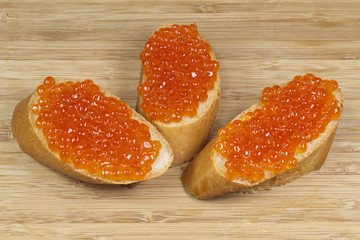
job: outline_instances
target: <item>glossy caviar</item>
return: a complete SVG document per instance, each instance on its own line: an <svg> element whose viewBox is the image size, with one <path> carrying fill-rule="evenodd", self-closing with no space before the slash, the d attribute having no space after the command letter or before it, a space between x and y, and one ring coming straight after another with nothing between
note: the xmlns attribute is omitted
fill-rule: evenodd
<svg viewBox="0 0 360 240"><path fill-rule="evenodd" d="M234 179L240 177L253 180L258 181L264 178L264 172L267 171L277 174L297 166L298 162L294 155L297 153L304 153L307 149L307 144L318 137L326 128L329 122L339 118L341 111L333 93L338 87L338 83L334 81L323 80L311 74L307 74L304 76L297 76L285 86L282 88L276 85L272 87L265 88L262 93L261 104L261 109L257 109L244 115L243 120L236 120L230 123L225 127L218 130L219 141L215 143L214 149L227 159L225 163L226 171L226 176L230 179Z"/></svg>
<svg viewBox="0 0 360 240"><path fill-rule="evenodd" d="M150 37L145 46L144 50L140 55L140 57L146 78L146 81L138 86L138 92L142 97L143 102L141 106L151 120L157 120L165 123L172 122L179 122L185 116L192 117L196 116L199 103L206 101L208 97L207 92L213 88L219 71L219 63L211 58L211 48L209 44L199 38L199 34L196 24L179 26L175 24L169 27L162 28L157 31Z"/></svg>
<svg viewBox="0 0 360 240"><path fill-rule="evenodd" d="M36 90L40 97L37 104L32 105L32 112L38 116L35 123L45 136L49 148L59 154L60 159L64 162L71 162L75 168L83 169L90 174L94 174L110 180L142 180L152 169L152 164L158 155L161 147L160 142L156 140L152 142L148 126L131 118L132 112L122 100L106 96L90 79L82 82L68 82L56 84L54 78L48 76Z"/></svg>

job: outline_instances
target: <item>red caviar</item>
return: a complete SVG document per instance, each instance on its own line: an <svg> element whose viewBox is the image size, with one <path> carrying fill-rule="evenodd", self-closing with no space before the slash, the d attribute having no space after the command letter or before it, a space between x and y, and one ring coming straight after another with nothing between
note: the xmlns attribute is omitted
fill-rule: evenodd
<svg viewBox="0 0 360 240"><path fill-rule="evenodd" d="M48 76L36 90L40 97L37 104L32 105L32 112L38 116L35 123L42 131L50 149L58 153L60 158L64 162L71 162L75 168L83 169L90 174L94 174L110 180L142 180L152 169L152 164L158 155L161 147L160 142L151 138L148 126L136 120L131 118L132 114L131 110L122 100L106 96L90 79L82 82L67 82L56 84L54 78Z"/></svg>
<svg viewBox="0 0 360 240"><path fill-rule="evenodd" d="M145 46L144 50L140 55L146 78L146 81L138 86L138 93L142 96L143 100L141 106L151 120L157 120L163 122L179 122L184 116L193 117L197 114L197 109L200 102L206 101L208 97L207 92L213 88L219 71L219 63L211 58L211 48L209 44L199 38L199 34L196 24L179 26L175 24L169 27L162 28L157 31L150 37Z"/></svg>
<svg viewBox="0 0 360 240"><path fill-rule="evenodd" d="M258 181L264 178L264 172L267 171L277 174L297 166L298 162L294 155L297 153L304 153L307 149L307 144L318 137L326 128L329 122L340 117L341 110L333 93L339 87L336 81L323 80L311 74L307 74L303 76L297 76L284 87L276 86L265 88L262 93L261 104L261 108L246 114L242 120L236 120L230 123L225 127L218 130L219 141L214 144L214 149L227 159L225 163L226 170L226 176L230 179L234 179L240 177L253 180Z"/></svg>

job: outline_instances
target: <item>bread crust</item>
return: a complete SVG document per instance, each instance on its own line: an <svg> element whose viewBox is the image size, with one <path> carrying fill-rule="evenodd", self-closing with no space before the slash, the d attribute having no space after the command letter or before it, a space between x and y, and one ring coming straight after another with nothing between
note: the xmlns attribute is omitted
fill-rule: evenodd
<svg viewBox="0 0 360 240"><path fill-rule="evenodd" d="M330 121L324 133L320 134L319 137L311 142L312 146L304 153L297 156L298 166L290 170L285 171L279 175L270 174L261 181L257 182L240 178L232 180L228 179L225 175L225 168L222 161L219 161L219 154L213 148L214 143L219 140L218 136L211 140L195 159L193 159L183 172L181 178L185 191L199 199L209 199L232 192L255 192L260 190L269 189L276 186L281 186L313 171L320 169L326 158L335 135L339 119ZM334 94L338 101L339 108L343 109L343 97L339 88ZM241 119L247 112L252 111L260 107L259 103L249 108L232 120Z"/></svg>
<svg viewBox="0 0 360 240"><path fill-rule="evenodd" d="M36 159L45 165L57 171L81 181L96 184L130 184L140 181L128 180L116 181L102 178L96 175L87 173L85 170L75 168L72 163L66 163L60 160L58 153L53 151L48 148L46 140L41 131L35 125L35 117L31 111L31 106L37 102L38 96L36 92L20 101L15 108L12 119L12 133L14 137L23 151ZM132 109L132 118L149 126L152 139L158 139L162 145L159 156L152 165L157 164L156 172L154 169L146 175L145 180L153 178L162 174L169 168L173 159L173 155L172 150L169 144L154 127L139 114ZM111 93L105 92L106 95L110 95L114 97ZM159 159L160 155L161 155L163 159Z"/></svg>
<svg viewBox="0 0 360 240"><path fill-rule="evenodd" d="M150 120L146 113L144 111L141 106L142 101L142 97L139 93L137 99L136 110L149 121L154 125L170 144L174 153L174 160L171 166L175 166L192 159L206 144L218 110L221 92L220 79L220 71L218 71L213 90L208 91L208 99L204 102L200 103L198 110L201 109L194 118L184 117L180 122L174 123L165 123L158 121ZM145 82L147 78L145 76L143 67L141 67L140 84ZM214 52L210 53L212 60L216 60ZM170 26L173 24L165 24L161 28ZM199 38L206 41L204 37L200 35Z"/></svg>

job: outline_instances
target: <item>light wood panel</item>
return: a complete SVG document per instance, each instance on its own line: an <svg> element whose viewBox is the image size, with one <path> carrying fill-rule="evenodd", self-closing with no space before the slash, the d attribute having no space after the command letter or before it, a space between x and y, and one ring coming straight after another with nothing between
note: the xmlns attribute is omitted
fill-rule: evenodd
<svg viewBox="0 0 360 240"><path fill-rule="evenodd" d="M357 239L360 235L360 112L360 1L354 1L189 1L78 1L8 1L0 0L0 239L17 238L47 239L51 237L66 239L225 239ZM140 184L134 188L92 185L79 182L52 171L22 152L11 135L11 117L13 109L18 101L29 94L49 75L74 79L91 78L98 84L124 99L130 106L134 107L140 66L138 56L152 31L167 22L186 24L196 22L200 31L210 42L221 65L222 95L220 109L212 131L212 136L238 113L257 102L263 87L286 82L296 75L311 72L322 77L337 80L345 95L345 107L333 145L322 169L285 186L254 194L231 194L208 201L199 201L187 195L183 190L179 177L185 164L171 169L162 177Z"/></svg>

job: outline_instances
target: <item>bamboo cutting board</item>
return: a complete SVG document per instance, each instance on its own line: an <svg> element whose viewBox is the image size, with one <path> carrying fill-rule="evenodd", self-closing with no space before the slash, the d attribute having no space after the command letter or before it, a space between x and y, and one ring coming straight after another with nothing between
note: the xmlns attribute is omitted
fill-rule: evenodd
<svg viewBox="0 0 360 240"><path fill-rule="evenodd" d="M360 45L360 1L322 1L189 1L185 0L164 2L95 0L67 1L42 1L0 0L0 239L48 239L52 238L69 239L314 239L360 239L360 233ZM320 77L337 80L345 96L345 106L336 136L326 162L321 169L285 186L254 194L231 194L208 201L196 200L185 193L179 179L182 170L186 164L170 169L165 175L132 188L113 186L100 186L82 183L52 171L21 151L11 134L11 114L18 101L31 93L48 75L76 80L92 79L97 84L121 97L131 106L135 106L137 85L140 72L139 55L147 39L155 29L167 22L183 24L197 23L199 30L210 42L221 65L222 94L220 108L211 136L239 113L258 101L263 88L291 80L296 75L311 72Z"/></svg>

